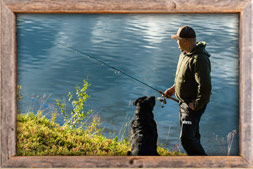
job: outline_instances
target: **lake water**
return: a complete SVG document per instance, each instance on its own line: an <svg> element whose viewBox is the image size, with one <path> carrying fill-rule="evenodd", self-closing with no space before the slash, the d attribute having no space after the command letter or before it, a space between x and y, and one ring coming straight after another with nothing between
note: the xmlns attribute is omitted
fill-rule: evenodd
<svg viewBox="0 0 253 169"><path fill-rule="evenodd" d="M208 155L226 155L231 140L228 136L230 132L237 130L232 143L230 155L238 155L238 116L239 112L238 95L238 61L239 53L238 34L239 20L237 14L178 14L174 15L170 14L67 14L17 14L17 34L18 84L23 86L21 93L24 98L18 103L18 107L22 112L42 110L50 116L50 112L57 110L56 99L63 100L64 96L66 100L69 91L75 94L75 86L81 86L85 78L91 85L87 91L91 97L87 100L86 110L93 109L101 118L104 135L110 138L117 136L121 139L127 136L130 128L129 124L134 116L135 107L131 104L140 96L160 96L155 91L138 82L133 80L121 73L119 74L113 70L85 56L57 45L61 43L89 54L129 74L153 87L164 91L173 84L179 54L179 50L176 41L170 39L171 35L176 33L178 28L184 25L189 25L195 29L197 36L197 41L207 41L206 49L211 55L210 59L212 66L212 93L210 102L200 122L201 142ZM161 103L157 101L153 113L158 126L158 143L164 147L172 149L178 144L183 152L179 137L180 131L178 109L178 103L168 99L165 107L161 109ZM63 117L58 117L57 121L63 125ZM72 105L68 104L66 109L70 110Z"/></svg>

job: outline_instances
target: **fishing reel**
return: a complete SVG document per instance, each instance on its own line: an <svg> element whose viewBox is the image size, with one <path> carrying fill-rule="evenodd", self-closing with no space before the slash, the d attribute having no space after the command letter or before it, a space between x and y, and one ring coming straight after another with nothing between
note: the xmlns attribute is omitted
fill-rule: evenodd
<svg viewBox="0 0 253 169"><path fill-rule="evenodd" d="M157 100L161 102L161 107L164 108L164 104L168 103L167 102L165 97L158 97Z"/></svg>
<svg viewBox="0 0 253 169"><path fill-rule="evenodd" d="M170 99L178 103L179 103L179 100L175 98L174 98L171 96L165 96L163 92L159 90L157 90L159 94L160 93L162 96L163 97L159 97L157 98L159 102L160 101L162 103L161 107L163 108L165 106L163 105L167 103L166 98Z"/></svg>

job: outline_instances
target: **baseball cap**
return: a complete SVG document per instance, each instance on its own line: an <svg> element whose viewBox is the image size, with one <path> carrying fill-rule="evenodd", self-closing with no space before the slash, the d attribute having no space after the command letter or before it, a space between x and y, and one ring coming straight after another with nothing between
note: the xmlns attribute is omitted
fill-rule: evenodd
<svg viewBox="0 0 253 169"><path fill-rule="evenodd" d="M196 38L196 36L195 32L191 27L187 26L183 26L179 28L176 35L172 35L171 38L172 39L176 39L187 38L185 39L190 38Z"/></svg>

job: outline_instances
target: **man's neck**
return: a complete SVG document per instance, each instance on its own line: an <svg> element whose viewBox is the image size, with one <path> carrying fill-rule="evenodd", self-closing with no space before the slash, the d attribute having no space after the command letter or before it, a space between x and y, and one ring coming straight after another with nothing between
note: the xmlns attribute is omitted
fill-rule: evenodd
<svg viewBox="0 0 253 169"><path fill-rule="evenodd" d="M196 47L196 43L193 44L186 49L185 52L187 53L191 53L194 48Z"/></svg>

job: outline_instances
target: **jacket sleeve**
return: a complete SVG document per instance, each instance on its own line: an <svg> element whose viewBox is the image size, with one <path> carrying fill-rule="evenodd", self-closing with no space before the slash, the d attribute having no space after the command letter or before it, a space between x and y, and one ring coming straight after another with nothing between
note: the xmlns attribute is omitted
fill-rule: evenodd
<svg viewBox="0 0 253 169"><path fill-rule="evenodd" d="M204 107L209 101L211 93L211 75L210 77L211 67L210 62L208 57L204 55L201 55L196 58L193 67L194 65L194 74L195 80L198 85L197 97L195 100L194 105L194 109L197 110L198 110Z"/></svg>

